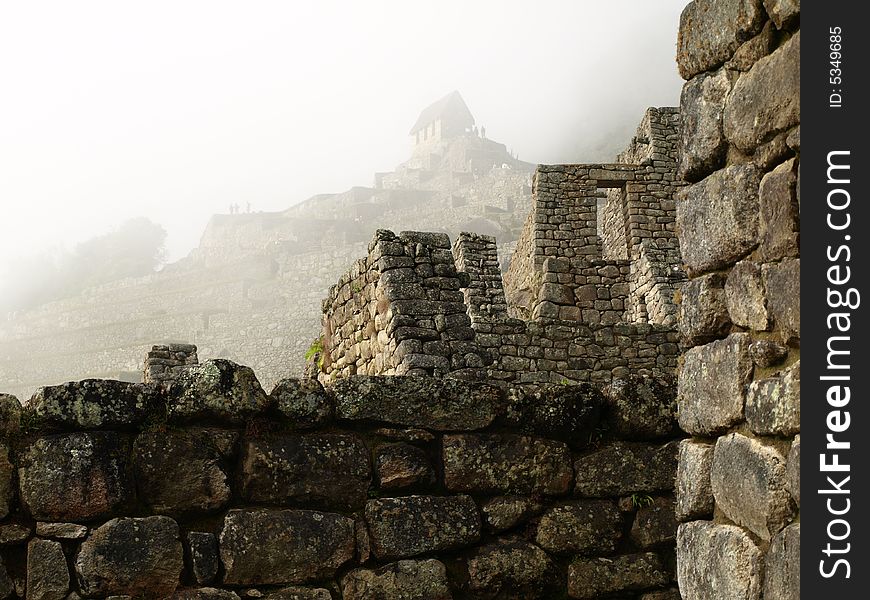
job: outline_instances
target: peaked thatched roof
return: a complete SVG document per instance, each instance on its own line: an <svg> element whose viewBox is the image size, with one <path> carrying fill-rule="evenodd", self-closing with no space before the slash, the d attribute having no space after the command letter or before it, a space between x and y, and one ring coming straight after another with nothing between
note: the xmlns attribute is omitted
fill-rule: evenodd
<svg viewBox="0 0 870 600"><path fill-rule="evenodd" d="M437 119L458 121L460 125L469 126L473 125L474 118L458 91L454 91L432 104L423 110L408 134L413 135L418 131L421 130Z"/></svg>

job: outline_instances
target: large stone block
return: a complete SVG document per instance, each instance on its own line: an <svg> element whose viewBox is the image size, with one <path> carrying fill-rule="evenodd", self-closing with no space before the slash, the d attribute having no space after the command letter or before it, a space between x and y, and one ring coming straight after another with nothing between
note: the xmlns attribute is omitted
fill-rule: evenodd
<svg viewBox="0 0 870 600"><path fill-rule="evenodd" d="M799 507L800 505L800 449L800 435L797 435L793 441L790 450L787 461L787 476L789 491Z"/></svg>
<svg viewBox="0 0 870 600"><path fill-rule="evenodd" d="M131 383L112 380L88 379L55 386L41 387L33 396L26 410L38 425L71 429L111 429L135 427L147 419L165 401L156 385Z"/></svg>
<svg viewBox="0 0 870 600"><path fill-rule="evenodd" d="M800 600L800 523L795 523L785 528L773 538L766 558L763 600Z"/></svg>
<svg viewBox="0 0 870 600"><path fill-rule="evenodd" d="M758 195L761 172L751 164L729 166L715 172L703 180L680 191L676 209L676 223L683 260L689 275L693 277L703 273L725 267L745 256L757 246L759 214Z"/></svg>
<svg viewBox="0 0 870 600"><path fill-rule="evenodd" d="M681 14L677 45L677 64L681 76L686 79L717 66L728 60L742 43L752 37L760 31L766 16L760 0L695 0L687 5Z"/></svg>
<svg viewBox="0 0 870 600"><path fill-rule="evenodd" d="M702 344L727 335L732 323L726 303L725 278L721 273L711 273L684 282L679 286L680 294L678 325L682 337L687 346Z"/></svg>
<svg viewBox="0 0 870 600"><path fill-rule="evenodd" d="M22 408L18 399L12 395L0 393L0 439L8 439L12 437L19 431Z"/></svg>
<svg viewBox="0 0 870 600"><path fill-rule="evenodd" d="M719 438L715 446L711 475L711 483L716 504L731 521L747 528L764 540L769 540L791 520L795 509L794 504L787 490L786 468L785 459L774 449L740 434L733 433Z"/></svg>
<svg viewBox="0 0 870 600"><path fill-rule="evenodd" d="M724 128L727 138L742 151L750 154L760 145L781 132L785 132L800 122L800 32L797 32L771 55L759 59L747 73L742 74L735 84L727 99L724 115Z"/></svg>
<svg viewBox="0 0 870 600"><path fill-rule="evenodd" d="M134 470L140 498L156 512L176 516L200 512L204 513L219 510L229 502L232 494L230 483L232 469L230 462L234 454L238 433L224 430L204 429L172 430L147 432L139 435L134 444Z"/></svg>
<svg viewBox="0 0 870 600"><path fill-rule="evenodd" d="M129 466L130 446L128 438L113 432L91 432L55 435L39 438L25 450L18 470L21 501L28 512L37 520L54 521L87 521L112 515L124 507L133 498L133 485Z"/></svg>
<svg viewBox="0 0 870 600"><path fill-rule="evenodd" d="M657 547L673 546L675 539L677 526L674 497L669 495L655 497L650 500L642 501L639 506L630 532L630 538L637 547L645 550Z"/></svg>
<svg viewBox="0 0 870 600"><path fill-rule="evenodd" d="M604 390L607 408L606 419L608 430L620 439L647 440L672 436L677 427L676 416L676 389L673 383L652 377L630 376L626 378L614 379Z"/></svg>
<svg viewBox="0 0 870 600"><path fill-rule="evenodd" d="M419 427L437 431L482 429L492 423L503 405L498 387L448 378L440 379L420 377L355 376L339 380L331 387L337 403L337 416L342 419L379 421L409 427Z"/></svg>
<svg viewBox="0 0 870 600"><path fill-rule="evenodd" d="M571 454L566 444L561 442L511 434L459 434L444 436L442 450L445 484L449 490L479 493L534 494L558 495L565 493L570 489L572 478Z"/></svg>
<svg viewBox="0 0 870 600"><path fill-rule="evenodd" d="M578 385L545 384L528 389L514 387L509 390L506 415L507 421L523 433L564 441L575 448L584 447L598 423L605 400L598 386L583 383Z"/></svg>
<svg viewBox="0 0 870 600"><path fill-rule="evenodd" d="M621 592L629 592L647 589L665 585L671 581L671 576L660 557L653 553L623 555L609 558L577 558L568 566L568 593L571 598L583 600L593 600L606 595L611 595Z"/></svg>
<svg viewBox="0 0 870 600"><path fill-rule="evenodd" d="M748 260L741 260L728 274L724 289L728 312L732 321L739 326L760 331L766 331L769 327L769 318L763 284L761 268L755 262Z"/></svg>
<svg viewBox="0 0 870 600"><path fill-rule="evenodd" d="M677 465L677 442L671 442L660 446L641 443L615 442L607 447L579 457L574 466L576 477L575 494L587 497L601 497L622 496L640 492L668 491L673 489Z"/></svg>
<svg viewBox="0 0 870 600"><path fill-rule="evenodd" d="M75 563L82 592L88 596L127 595L137 598L153 599L164 598L173 593L178 585L183 568L183 552L178 524L170 518L158 516L143 518L127 518L113 519L95 530L82 545Z"/></svg>
<svg viewBox="0 0 870 600"><path fill-rule="evenodd" d="M330 421L334 415L334 402L316 379L305 379L289 378L280 380L270 394L271 398L280 414L289 420L294 428L305 429L322 426Z"/></svg>
<svg viewBox="0 0 870 600"><path fill-rule="evenodd" d="M447 578L445 565L436 559L419 560L403 560L375 569L354 569L342 578L342 599L347 600L371 600L375 598L385 600L452 600L453 598Z"/></svg>
<svg viewBox="0 0 870 600"><path fill-rule="evenodd" d="M375 555L381 560L412 557L423 553L455 549L473 544L479 540L481 527L480 518L475 502L468 496L409 496L397 498L386 498L371 500L366 504L365 514Z"/></svg>
<svg viewBox="0 0 870 600"><path fill-rule="evenodd" d="M379 486L383 489L405 489L424 488L434 485L436 478L435 471L424 450L416 446L406 443L395 443L384 445L378 448L375 455L375 466Z"/></svg>
<svg viewBox="0 0 870 600"><path fill-rule="evenodd" d="M679 457L676 480L676 516L679 521L685 521L712 516L714 508L714 500L710 476L711 474L714 448L712 444L701 443L690 440L682 440L679 445Z"/></svg>
<svg viewBox="0 0 870 600"><path fill-rule="evenodd" d="M763 554L747 533L734 525L721 525L706 521L696 521L679 525L677 532L677 578L682 597L688 600L760 600L763 574Z"/></svg>
<svg viewBox="0 0 870 600"><path fill-rule="evenodd" d="M558 568L551 558L540 548L524 540L516 538L498 540L475 550L468 559L468 588L474 598L508 600L546 600L558 596L559 592L563 593L562 580L558 573Z"/></svg>
<svg viewBox="0 0 870 600"><path fill-rule="evenodd" d="M580 500L550 508L542 515L537 529L536 542L547 551L559 554L581 554L586 555L609 554L615 551L621 539L624 526L624 518L613 500Z"/></svg>
<svg viewBox="0 0 870 600"><path fill-rule="evenodd" d="M799 257L800 250L799 246L800 216L796 193L796 159L791 159L781 164L762 178L759 193L760 220L759 233L761 240L758 251L760 259L766 262L778 260L784 257Z"/></svg>
<svg viewBox="0 0 870 600"><path fill-rule="evenodd" d="M683 363L679 373L677 390L678 420L682 429L691 434L707 436L716 434L743 420L744 388L752 373L753 365L748 353L749 335L744 333L734 333L725 339L690 349L683 355Z"/></svg>
<svg viewBox="0 0 870 600"><path fill-rule="evenodd" d="M495 532L500 532L510 529L536 515L542 510L543 506L540 501L524 496L498 496L485 501L481 506L484 521L488 529Z"/></svg>
<svg viewBox="0 0 870 600"><path fill-rule="evenodd" d="M784 259L780 263L772 264L765 264L762 269L762 274L767 299L768 309L774 321L774 329L781 340L786 343L793 342L800 339L800 259Z"/></svg>
<svg viewBox="0 0 870 600"><path fill-rule="evenodd" d="M279 435L247 440L243 445L241 459L242 468L240 477L241 495L247 501L272 505L295 505L331 509L348 509L361 508L366 500L371 478L368 449L360 438L352 434L325 433L300 435Z"/></svg>
<svg viewBox="0 0 870 600"><path fill-rule="evenodd" d="M170 419L176 421L217 421L232 424L241 424L268 411L272 406L273 402L263 390L252 369L224 359L213 359L184 370L170 386L167 412Z"/></svg>
<svg viewBox="0 0 870 600"><path fill-rule="evenodd" d="M766 11L779 29L789 25L799 17L800 11L800 0L763 0Z"/></svg>
<svg viewBox="0 0 870 600"><path fill-rule="evenodd" d="M227 513L220 536L220 556L225 570L224 583L231 585L274 585L300 583L332 577L337 570L355 556L355 528L353 519L337 514L303 510L265 510L232 510Z"/></svg>
<svg viewBox="0 0 870 600"><path fill-rule="evenodd" d="M39 539L34 539L28 544L27 559L27 600L64 600L69 590L70 582L70 575L63 549L59 542Z"/></svg>
<svg viewBox="0 0 870 600"><path fill-rule="evenodd" d="M4 443L0 441L0 520L4 519L11 511L13 505L14 491L14 477L15 467L11 461L10 448Z"/></svg>
<svg viewBox="0 0 870 600"><path fill-rule="evenodd" d="M678 176L687 181L697 181L708 175L721 166L724 160L727 149L727 142L723 130L723 115L726 98L732 87L731 78L728 71L723 68L711 74L701 74L691 79L683 86L680 100L681 134L679 153Z"/></svg>
<svg viewBox="0 0 870 600"><path fill-rule="evenodd" d="M790 436L800 432L800 360L787 369L779 376L753 381L749 387L746 399L746 418L750 428L756 434L767 435Z"/></svg>

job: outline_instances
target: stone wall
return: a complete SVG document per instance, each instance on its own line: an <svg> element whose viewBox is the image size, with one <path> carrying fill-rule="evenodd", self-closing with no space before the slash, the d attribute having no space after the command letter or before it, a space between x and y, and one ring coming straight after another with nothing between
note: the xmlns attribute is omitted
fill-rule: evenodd
<svg viewBox="0 0 870 600"><path fill-rule="evenodd" d="M447 378L354 376L325 389L315 380L284 379L267 396L251 370L221 359L189 367L168 387L92 379L43 389L23 409L11 395L0 397L0 598L107 598L380 600L400 598L426 600L513 598L533 599L618 597L639 600L676 600L673 497L677 455L674 389L652 378L621 379L602 391L590 385L502 387Z"/></svg>
<svg viewBox="0 0 870 600"><path fill-rule="evenodd" d="M681 287L680 332L690 348L683 357L678 382L679 423L693 437L681 443L677 495L679 583L683 598L719 600L779 600L800 598L800 338L799 175L800 143L799 2L694 0L682 13L678 45L678 67L685 80L681 100L682 130L679 173L693 184L683 190L677 204L677 223L684 262L691 279Z"/></svg>

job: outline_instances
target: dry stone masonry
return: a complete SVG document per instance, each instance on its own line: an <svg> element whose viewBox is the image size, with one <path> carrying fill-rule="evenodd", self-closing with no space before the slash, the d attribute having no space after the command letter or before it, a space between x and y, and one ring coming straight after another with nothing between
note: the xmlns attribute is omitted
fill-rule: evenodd
<svg viewBox="0 0 870 600"><path fill-rule="evenodd" d="M800 356L799 162L800 158L799 54L800 48L799 3L752 0L693 0L681 16L677 63L686 82L682 91L679 175L692 183L677 194L677 229L685 267L691 279L682 286L678 322L683 343L690 347L683 357L678 379L679 424L693 437L680 443L677 483L677 563L681 596L688 600L797 600L800 596L799 558Z"/></svg>
<svg viewBox="0 0 870 600"><path fill-rule="evenodd" d="M603 389L590 385L499 386L450 378L354 375L325 388L313 379L285 379L267 394L248 368L219 358L188 367L168 384L89 380L44 389L23 408L12 395L0 398L0 598L109 598L378 600L383 599L590 599L616 595L637 600L676 598L674 490L678 449L674 386L649 378L620 379Z"/></svg>

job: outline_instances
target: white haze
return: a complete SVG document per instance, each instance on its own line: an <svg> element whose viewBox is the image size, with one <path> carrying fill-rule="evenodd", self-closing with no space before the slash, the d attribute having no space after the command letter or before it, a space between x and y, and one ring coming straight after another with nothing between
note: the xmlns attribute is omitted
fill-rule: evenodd
<svg viewBox="0 0 870 600"><path fill-rule="evenodd" d="M132 216L146 216L166 227L169 258L182 257L195 245L209 216L234 203L262 211L281 210L314 194L371 184L373 172L390 170L407 157L410 145L407 133L422 108L452 90L459 90L488 137L503 142L529 162L572 162L607 159L628 141L646 106L678 104L680 83L674 62L677 21L685 0L649 1L387 1L247 2L207 1L4 2L0 7L0 256L0 274L25 257L71 248L78 242L111 230ZM17 282L0 279L0 293Z"/></svg>

